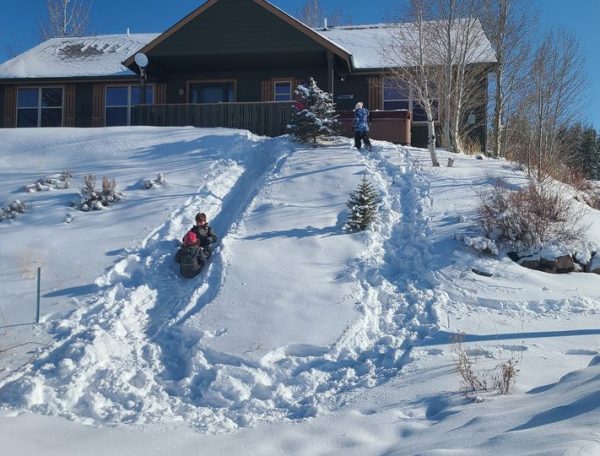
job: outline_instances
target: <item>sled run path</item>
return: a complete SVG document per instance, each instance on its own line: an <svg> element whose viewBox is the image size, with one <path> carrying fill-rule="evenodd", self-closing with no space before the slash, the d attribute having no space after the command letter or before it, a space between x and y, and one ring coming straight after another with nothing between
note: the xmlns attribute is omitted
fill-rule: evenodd
<svg viewBox="0 0 600 456"><path fill-rule="evenodd" d="M97 280L100 292L50 329L58 341L29 366L0 383L0 402L11 407L64 417L90 424L162 423L183 421L206 432L224 432L263 421L305 418L342 405L348 399L395 376L408 361L411 347L436 329L435 307L444 305L446 295L429 283L430 229L426 213L430 203L428 187L404 149L392 145L376 146L374 151L361 154L349 148L347 143L318 148L296 149L284 139L254 139L238 146L255 149L216 160L199 191L131 252ZM329 345L293 344L235 352L219 347L227 341L227 327L210 329L203 316L217 311L228 291L223 282L239 273L239 267L233 262L244 248L258 242L274 242L275 235L261 236L248 234L256 214L274 208L267 203L276 193L291 200L281 204L289 208L300 196L295 185L323 171L324 163L334 163L327 172L343 169L353 177L351 191L364 169L381 194L382 214L371 231L349 235L341 231L344 219L334 227L316 232L332 242L344 242L361 248L336 280L345 285L344 308L350 307L354 316ZM209 264L196 280L180 280L173 259L175 243L193 223L193 216L200 210L206 211L213 227L222 238ZM285 260L273 268L285 269ZM257 309L246 309L249 315Z"/></svg>

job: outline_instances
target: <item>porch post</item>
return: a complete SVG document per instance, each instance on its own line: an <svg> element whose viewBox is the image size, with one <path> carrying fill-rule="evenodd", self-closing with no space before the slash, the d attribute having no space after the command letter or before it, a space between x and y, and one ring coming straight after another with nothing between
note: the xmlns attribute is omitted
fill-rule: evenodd
<svg viewBox="0 0 600 456"><path fill-rule="evenodd" d="M334 93L334 56L332 52L328 50L327 53L327 91L331 94L333 99Z"/></svg>

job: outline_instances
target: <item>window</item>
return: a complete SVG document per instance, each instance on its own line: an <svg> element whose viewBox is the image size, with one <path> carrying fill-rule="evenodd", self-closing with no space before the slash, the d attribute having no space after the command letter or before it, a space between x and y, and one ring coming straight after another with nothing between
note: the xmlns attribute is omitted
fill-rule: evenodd
<svg viewBox="0 0 600 456"><path fill-rule="evenodd" d="M292 81L274 81L274 101L291 101L293 92L292 87Z"/></svg>
<svg viewBox="0 0 600 456"><path fill-rule="evenodd" d="M427 120L426 114L424 109L411 95L409 88L405 85L388 79L384 81L384 92L383 90L384 102L383 106L385 110L407 109L411 112L413 122L422 122ZM434 119L436 118L437 106L437 101L433 100Z"/></svg>
<svg viewBox="0 0 600 456"><path fill-rule="evenodd" d="M198 82L193 82L189 84L189 102L194 104L201 103L210 103L231 102L235 101L235 81L200 81Z"/></svg>
<svg viewBox="0 0 600 456"><path fill-rule="evenodd" d="M106 87L106 95L105 112L106 126L126 126L131 124L131 107L140 104L140 86L112 86ZM146 104L153 104L153 86L149 85L146 88Z"/></svg>
<svg viewBox="0 0 600 456"><path fill-rule="evenodd" d="M45 88L19 88L17 91L17 127L58 127L62 126L63 107L63 91L62 87L47 87Z"/></svg>
<svg viewBox="0 0 600 456"><path fill-rule="evenodd" d="M383 93L384 95L384 101L383 106L384 110L396 110L403 109L410 110L410 102L409 89L404 84L400 84L395 81L385 80Z"/></svg>

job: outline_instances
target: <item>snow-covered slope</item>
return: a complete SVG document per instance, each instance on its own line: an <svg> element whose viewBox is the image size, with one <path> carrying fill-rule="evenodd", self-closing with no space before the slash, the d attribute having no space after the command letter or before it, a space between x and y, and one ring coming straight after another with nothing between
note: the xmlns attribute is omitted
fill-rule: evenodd
<svg viewBox="0 0 600 456"><path fill-rule="evenodd" d="M268 139L235 130L127 128L88 130L1 130L0 189L3 204L20 197L31 208L16 221L0 223L2 245L0 310L6 322L0 327L4 347L29 342L46 345L33 354L28 344L0 356L0 401L4 407L0 433L14 454L73 452L83 444L90 455L118 449L111 436L117 436L131 454L193 454L200 444L208 454L564 454L569 448L592 454L599 448L593 427L600 419L595 393L598 363L559 381L567 372L586 367L599 347L600 277L590 274L551 275L524 269L507 259L484 256L454 240L455 232L473 227L477 193L500 175L516 185L523 184L523 175L507 162L458 157L453 168L430 169L423 151L378 142L372 153L358 153L345 138L320 148L302 148L283 138ZM511 356L520 361L516 395L505 397L488 394L482 404L471 404L459 394L449 334L462 330L467 350L487 368ZM173 259L175 240L182 237L198 211L204 211L221 239L209 266L194 280L179 279ZM127 199L107 210L83 214L67 208L85 174L114 176ZM374 229L350 235L343 230L348 194L357 186L364 172L379 191L382 203ZM28 194L18 190L33 179L67 169L74 173L74 189ZM43 267L42 296L44 323L29 327L35 300L32 270L39 264ZM139 181L163 171L168 183L146 191ZM600 241L600 216L590 209L590 239ZM44 435L61 435L61 446L44 444ZM33 442L25 430L32 425L42 432ZM473 268L493 273L491 278L472 273Z"/></svg>

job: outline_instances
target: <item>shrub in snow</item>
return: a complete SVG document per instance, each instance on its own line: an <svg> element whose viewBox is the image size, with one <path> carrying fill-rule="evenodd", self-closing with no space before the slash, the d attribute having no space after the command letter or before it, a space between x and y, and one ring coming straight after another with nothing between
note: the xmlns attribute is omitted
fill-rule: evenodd
<svg viewBox="0 0 600 456"><path fill-rule="evenodd" d="M474 234L460 233L455 233L455 239L459 241L463 241L465 245L473 248L481 252L489 254L498 255L499 251L495 241L485 237L481 235Z"/></svg>
<svg viewBox="0 0 600 456"><path fill-rule="evenodd" d="M149 189L153 188L158 185L162 185L166 183L166 180L163 173L158 173L156 179L152 180L153 179L147 179L143 181L144 188Z"/></svg>
<svg viewBox="0 0 600 456"><path fill-rule="evenodd" d="M475 357L470 354L464 347L464 332L459 332L451 337L451 350L455 357L455 365L457 373L461 379L460 391L467 397L477 402L483 402L478 395L479 392L488 391L488 385L491 385L499 394L508 395L512 391L516 381L516 377L519 371L516 367L519 361L512 357L507 360L502 362L491 369L486 370L482 369L476 369L477 362Z"/></svg>
<svg viewBox="0 0 600 456"><path fill-rule="evenodd" d="M362 179L357 189L350 193L350 198L346 205L350 210L349 218L344 227L349 231L358 231L365 230L373 220L376 214L379 201L377 194L371 183L367 179L364 173Z"/></svg>
<svg viewBox="0 0 600 456"><path fill-rule="evenodd" d="M500 364L495 368L492 377L495 389L502 395L508 395L512 391L516 381L516 377L519 371L516 367L518 361L512 358L507 361Z"/></svg>
<svg viewBox="0 0 600 456"><path fill-rule="evenodd" d="M331 94L323 91L319 88L313 78L308 78L307 82L298 86L295 91L296 99L296 109L287 128L297 141L305 143L310 141L316 142L317 138L327 138L338 134L340 126Z"/></svg>
<svg viewBox="0 0 600 456"><path fill-rule="evenodd" d="M70 188L70 183L72 176L71 171L65 171L42 178L33 183L25 185L24 190L30 192L34 192L54 190L58 190Z"/></svg>
<svg viewBox="0 0 600 456"><path fill-rule="evenodd" d="M10 203L4 208L0 208L0 221L16 218L18 214L21 214L25 212L25 207L24 203L19 200L15 200Z"/></svg>
<svg viewBox="0 0 600 456"><path fill-rule="evenodd" d="M97 191L95 187L96 177L92 175L86 175L84 178L84 185L81 191L81 200L72 204L81 211L87 212L91 210L100 210L122 200L124 197L123 193L116 191L116 181L114 178L102 177L102 191Z"/></svg>
<svg viewBox="0 0 600 456"><path fill-rule="evenodd" d="M500 184L493 187L491 191L481 195L481 202L478 209L481 223L489 238L502 241L516 248L517 252L538 252L546 245L568 243L574 242L582 236L583 228L579 223L581 216L580 212L575 206L572 199L565 198L555 187L548 183L538 183L532 182L526 187L519 190L511 190Z"/></svg>

